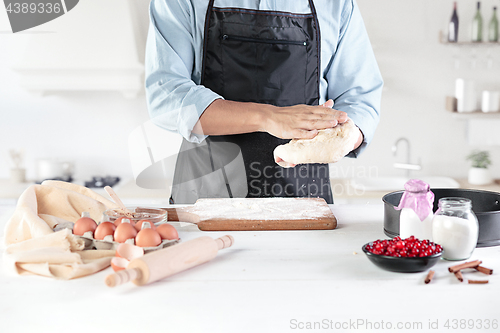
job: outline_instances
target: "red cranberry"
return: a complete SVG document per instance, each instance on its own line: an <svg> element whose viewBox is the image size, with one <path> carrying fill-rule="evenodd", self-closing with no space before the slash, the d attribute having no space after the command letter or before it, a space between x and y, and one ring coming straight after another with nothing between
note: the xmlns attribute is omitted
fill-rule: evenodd
<svg viewBox="0 0 500 333"><path fill-rule="evenodd" d="M426 257L442 251L442 247L440 245L428 240L420 240L412 236L409 237L403 240L400 236L387 240L378 240L368 243L365 250L375 254L384 255L395 257Z"/></svg>

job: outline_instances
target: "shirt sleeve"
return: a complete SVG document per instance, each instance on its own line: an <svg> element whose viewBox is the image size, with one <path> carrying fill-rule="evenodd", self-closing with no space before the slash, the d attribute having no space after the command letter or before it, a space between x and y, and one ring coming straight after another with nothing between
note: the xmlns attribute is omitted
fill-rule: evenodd
<svg viewBox="0 0 500 333"><path fill-rule="evenodd" d="M197 50L201 49L196 43L194 36L195 22L193 16L192 9L186 2L180 1L152 0L150 6L150 25L147 38L145 68L146 73L145 86L149 113L153 123L162 128L180 133L187 141L199 143L208 136L192 133L193 128L206 108L215 100L222 97L198 82L193 81L193 71Z"/></svg>
<svg viewBox="0 0 500 333"><path fill-rule="evenodd" d="M354 0L347 0L341 16L340 34L336 52L331 60L331 65L326 73L326 79L328 83L327 94L335 102L334 109L345 111L348 115L360 129L364 136L363 143L355 150L350 153L347 157L357 157L371 141L380 118L380 105L383 82L363 21L359 9Z"/></svg>

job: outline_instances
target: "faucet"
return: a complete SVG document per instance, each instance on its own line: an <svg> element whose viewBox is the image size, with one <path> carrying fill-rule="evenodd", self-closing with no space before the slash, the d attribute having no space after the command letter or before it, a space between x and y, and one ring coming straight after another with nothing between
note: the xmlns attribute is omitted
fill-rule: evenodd
<svg viewBox="0 0 500 333"><path fill-rule="evenodd" d="M396 141L392 147L392 151L394 156L396 156L398 151L398 146L400 142L406 143L407 148L406 151L406 163L395 163L392 165L396 168L401 169L405 169L406 171L406 177L410 179L410 171L413 170L421 170L421 165L419 164L411 164L411 150L409 141L407 138L401 137Z"/></svg>

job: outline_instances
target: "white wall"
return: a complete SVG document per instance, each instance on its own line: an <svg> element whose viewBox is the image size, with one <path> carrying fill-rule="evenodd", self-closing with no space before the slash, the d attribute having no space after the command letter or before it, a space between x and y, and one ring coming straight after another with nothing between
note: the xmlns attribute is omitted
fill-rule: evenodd
<svg viewBox="0 0 500 333"><path fill-rule="evenodd" d="M469 146L466 135L468 126L466 121L456 119L444 109L445 96L453 93L455 77L467 76L475 78L482 89L500 89L500 45L492 49L493 67L487 69L485 48L478 49L477 71L470 70L470 49L464 48L459 49L438 43L438 31L445 28L451 15L452 0L358 0L386 85L383 97L381 122L372 144L358 160L347 159L337 164L339 176L375 170L381 175L403 175L403 171L393 169L392 164L404 159L404 149L398 157L392 156L391 145L402 135L411 141L413 162L420 158L423 170L413 175L446 175L465 178L468 166L464 158L473 148L488 148L492 154L495 177L500 178L500 147ZM127 143L128 133L148 119L144 96L128 101L117 93L67 93L38 97L30 95L19 87L16 74L10 69L11 60L19 55L9 51L15 49L17 36L10 33L5 13L0 10L0 112L2 116L0 126L0 179L9 177L8 149L25 148L28 178L35 178L35 159L49 157L69 159L76 163L76 177L81 178L109 174L132 178ZM466 23L472 19L475 6L474 0L458 0L461 33L465 33ZM482 1L484 21L489 21L492 5L500 5L497 0ZM454 69L454 56L461 60L461 69ZM143 8L148 2L141 0Z"/></svg>

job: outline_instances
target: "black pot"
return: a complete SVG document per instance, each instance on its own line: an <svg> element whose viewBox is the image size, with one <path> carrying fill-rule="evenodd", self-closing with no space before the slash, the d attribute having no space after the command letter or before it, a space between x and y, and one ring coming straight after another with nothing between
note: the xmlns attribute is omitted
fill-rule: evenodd
<svg viewBox="0 0 500 333"><path fill-rule="evenodd" d="M472 209L477 217L479 224L479 233L477 247L484 247L500 245L500 193L479 190L461 189L431 189L435 195L434 206L434 213L438 207L438 200L445 197L458 197L467 198L472 201ZM384 233L391 238L399 235L399 228L400 210L393 209L399 205L399 203L404 191L399 191L386 194L383 198L384 206Z"/></svg>

